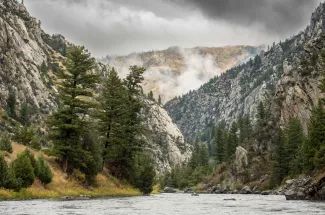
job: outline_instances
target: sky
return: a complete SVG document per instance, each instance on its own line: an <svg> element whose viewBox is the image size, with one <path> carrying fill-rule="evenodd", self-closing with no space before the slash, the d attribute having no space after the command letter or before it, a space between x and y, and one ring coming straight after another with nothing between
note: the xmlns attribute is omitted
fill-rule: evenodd
<svg viewBox="0 0 325 215"><path fill-rule="evenodd" d="M25 4L31 14L41 21L43 29L50 34L59 33L72 43L86 46L97 58L109 55L124 55L129 53L165 49L172 46L179 46L185 48L200 46L208 46L213 47L231 45L253 45L270 44L275 41L283 40L303 30L308 24L312 13L322 0L25 0Z"/></svg>

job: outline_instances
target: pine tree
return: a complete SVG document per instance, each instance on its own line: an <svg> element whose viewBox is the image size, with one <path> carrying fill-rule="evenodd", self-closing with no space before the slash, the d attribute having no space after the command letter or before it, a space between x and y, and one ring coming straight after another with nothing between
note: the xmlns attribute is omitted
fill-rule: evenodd
<svg viewBox="0 0 325 215"><path fill-rule="evenodd" d="M207 167L209 164L209 157L207 145L203 143L201 143L199 149L199 165L203 167Z"/></svg>
<svg viewBox="0 0 325 215"><path fill-rule="evenodd" d="M305 143L303 147L303 155L304 171L306 172L310 172L315 168L314 159L316 154L320 149L324 143L325 141L325 111L322 105L322 104L321 100L318 105L312 112L312 113L308 129L308 139Z"/></svg>
<svg viewBox="0 0 325 215"><path fill-rule="evenodd" d="M27 149L20 155L25 156L28 158L29 158L31 164L33 168L35 177L38 177L39 175L40 169L38 163L33 154L30 150Z"/></svg>
<svg viewBox="0 0 325 215"><path fill-rule="evenodd" d="M46 162L43 157L40 157L38 160L39 171L39 175L38 177L43 184L47 184L51 183L53 177L53 173L51 171L49 166Z"/></svg>
<svg viewBox="0 0 325 215"><path fill-rule="evenodd" d="M35 179L35 176L33 167L29 158L29 157L24 154L19 154L21 155L18 155L17 159L13 161L12 167L14 171L14 173L17 179L21 181L21 184L23 188L25 188L30 187L33 183Z"/></svg>
<svg viewBox="0 0 325 215"><path fill-rule="evenodd" d="M93 141L85 142L83 136L88 134L89 130L91 130L89 121L87 117L90 112L90 109L95 107L93 100L93 92L92 88L95 87L99 80L99 76L91 71L95 68L95 61L84 47L74 46L68 50L66 65L66 71L60 71L58 78L61 79L59 88L60 92L59 98L60 104L59 109L49 118L48 125L51 131L50 138L54 144L54 150L61 161L62 169L69 175L73 174L74 169L78 169L91 178L95 175L88 175L92 170L94 159L94 155L88 150L93 147L88 145Z"/></svg>
<svg viewBox="0 0 325 215"><path fill-rule="evenodd" d="M229 153L228 151L230 157L232 155L235 154L237 146L238 146L238 138L237 134L238 130L237 123L233 122L231 127L229 135L229 143L228 141L229 148L228 146Z"/></svg>
<svg viewBox="0 0 325 215"><path fill-rule="evenodd" d="M30 125L30 114L29 107L27 103L23 103L20 110L20 122L24 125Z"/></svg>
<svg viewBox="0 0 325 215"><path fill-rule="evenodd" d="M143 140L141 137L143 131L142 122L141 112L143 105L141 98L141 93L142 89L141 84L144 79L143 74L146 69L142 67L134 66L130 66L130 72L125 79L124 83L127 88L128 100L126 104L128 108L125 127L126 128L126 132L124 136L128 146L124 148L121 154L121 158L119 164L121 171L121 177L127 179L131 176L130 170L133 166L133 162L134 154L135 153L143 148Z"/></svg>
<svg viewBox="0 0 325 215"><path fill-rule="evenodd" d="M158 104L161 105L162 105L162 100L160 95L159 94L158 100Z"/></svg>
<svg viewBox="0 0 325 215"><path fill-rule="evenodd" d="M287 156L290 172L291 175L295 175L301 173L302 166L301 165L301 161L302 163L300 152L302 148L303 140L304 139L303 130L300 121L296 118L292 118L288 120L290 121L289 122L285 131L286 141L286 148Z"/></svg>
<svg viewBox="0 0 325 215"><path fill-rule="evenodd" d="M30 147L36 150L41 150L41 141L40 137L36 136L34 136L31 142Z"/></svg>
<svg viewBox="0 0 325 215"><path fill-rule="evenodd" d="M48 66L47 66L45 61L43 61L40 68L41 74L43 74L43 75L47 73L48 71Z"/></svg>
<svg viewBox="0 0 325 215"><path fill-rule="evenodd" d="M0 143L0 150L5 151L9 152L7 153L11 153L13 152L11 140L8 132L5 132L1 134Z"/></svg>
<svg viewBox="0 0 325 215"><path fill-rule="evenodd" d="M216 150L216 161L218 164L222 163L225 159L226 158L225 145L225 137L223 129L222 129L219 124L218 128L217 126L216 137L214 143Z"/></svg>
<svg viewBox="0 0 325 215"><path fill-rule="evenodd" d="M153 101L155 100L154 97L153 92L151 90L148 94L148 98Z"/></svg>
<svg viewBox="0 0 325 215"><path fill-rule="evenodd" d="M257 117L256 115L257 120L257 124L259 127L263 127L265 126L266 114L265 108L263 102L261 101L258 106L257 109Z"/></svg>
<svg viewBox="0 0 325 215"><path fill-rule="evenodd" d="M148 154L142 153L138 155L137 154L135 161L136 161L135 170L136 173L134 178L134 183L135 187L139 189L142 193L146 195L151 193L153 189L154 181L156 173L154 169L153 162L153 160Z"/></svg>
<svg viewBox="0 0 325 215"><path fill-rule="evenodd" d="M16 116L16 94L14 90L10 90L9 93L9 95L7 101L7 112L10 117L15 118Z"/></svg>
<svg viewBox="0 0 325 215"><path fill-rule="evenodd" d="M271 178L271 181L272 187L275 186L280 185L283 179L287 176L289 171L288 172L287 154L285 148L285 138L282 130L280 129L279 129L277 134L273 141L274 146L275 144L275 149L273 170Z"/></svg>
<svg viewBox="0 0 325 215"><path fill-rule="evenodd" d="M107 72L107 77L104 83L102 95L100 99L100 110L98 114L98 118L100 122L100 129L103 134L104 138L104 153L103 157L105 162L110 166L114 166L114 163L119 155L120 148L127 144L125 140L126 118L128 117L127 96L127 90L122 81L118 76L117 71L113 68Z"/></svg>

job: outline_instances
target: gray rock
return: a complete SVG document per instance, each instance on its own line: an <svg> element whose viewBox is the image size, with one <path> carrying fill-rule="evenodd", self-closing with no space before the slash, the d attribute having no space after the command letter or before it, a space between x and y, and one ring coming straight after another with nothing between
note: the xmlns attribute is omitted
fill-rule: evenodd
<svg viewBox="0 0 325 215"><path fill-rule="evenodd" d="M169 187L165 187L163 191L165 193L175 193L178 191L173 188Z"/></svg>
<svg viewBox="0 0 325 215"><path fill-rule="evenodd" d="M260 195L269 195L273 192L269 191L264 191L260 193L262 194Z"/></svg>

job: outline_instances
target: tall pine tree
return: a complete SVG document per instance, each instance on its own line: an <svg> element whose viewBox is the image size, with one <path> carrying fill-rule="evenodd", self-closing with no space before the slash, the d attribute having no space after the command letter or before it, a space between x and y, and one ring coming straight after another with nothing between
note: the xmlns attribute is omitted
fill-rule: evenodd
<svg viewBox="0 0 325 215"><path fill-rule="evenodd" d="M88 119L89 110L94 107L93 96L93 89L99 81L99 76L91 71L95 68L95 59L91 57L90 53L83 47L77 46L73 46L68 51L65 71L60 71L58 78L60 80L59 85L59 97L60 105L58 110L51 116L48 124L51 131L50 137L54 144L54 150L61 161L62 169L69 175L73 174L74 169L78 169L85 174L89 182L92 180L97 173L94 168L96 160L92 151L94 143L87 138L90 130L90 123Z"/></svg>

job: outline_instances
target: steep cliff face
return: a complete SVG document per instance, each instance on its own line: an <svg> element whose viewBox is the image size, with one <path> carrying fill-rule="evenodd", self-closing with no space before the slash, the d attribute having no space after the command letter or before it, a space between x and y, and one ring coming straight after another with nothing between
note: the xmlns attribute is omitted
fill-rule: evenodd
<svg viewBox="0 0 325 215"><path fill-rule="evenodd" d="M47 74L41 74L40 67L44 61L47 64L50 53L53 52L49 46L45 44L42 38L42 32L36 19L30 16L23 5L11 0L1 0L0 3L0 90L0 98L1 106L5 106L10 91L14 92L17 98L18 106L25 102L26 102L40 110L43 113L49 113L55 106L52 87L47 85L46 80Z"/></svg>
<svg viewBox="0 0 325 215"><path fill-rule="evenodd" d="M145 100L145 106L144 110L145 124L147 129L146 132L145 139L148 145L148 148L152 151L155 156L157 167L157 172L162 173L169 171L174 167L179 164L186 163L191 156L191 148L189 144L185 142L184 138L182 134L176 125L175 125L165 109L164 109L159 105L155 102L149 100Z"/></svg>
<svg viewBox="0 0 325 215"><path fill-rule="evenodd" d="M212 79L198 90L190 92L182 97L171 100L164 106L168 111L187 139L193 139L211 124L216 124L222 120L226 121L228 125L242 115L247 114L253 119L256 115L256 108L260 101L264 102L269 110L279 119L280 125L282 125L291 117L295 116L299 118L303 124L305 132L310 116L311 110L322 96L319 87L320 74L324 68L321 62L318 62L315 67L306 69L302 65L305 59L310 59L313 54L325 47L323 42L324 26L324 4L321 4L313 15L310 26L297 35L277 44L275 44L266 52L262 51L255 59L245 64L231 69L226 73Z"/></svg>
<svg viewBox="0 0 325 215"><path fill-rule="evenodd" d="M304 46L304 51L298 56L293 61L289 62L285 59L283 63L284 72L282 78L278 81L275 98L278 102L279 115L281 124L283 124L291 117L298 117L302 123L305 132L306 132L311 112L314 106L318 104L319 99L323 98L325 96L320 92L319 83L322 78L322 74L325 68L325 64L320 60L312 60L312 58L318 55L321 50L325 47L324 39L325 27L325 5L321 4L312 15L311 22L309 26L295 37L295 44L299 45L300 44Z"/></svg>
<svg viewBox="0 0 325 215"><path fill-rule="evenodd" d="M172 47L166 50L131 54L126 56L113 57L109 56L101 60L116 68L122 75L126 73L129 66L136 64L146 67L145 80L143 84L144 92L148 92L152 90L154 93L155 97L161 96L164 102L188 92L190 90L196 89L213 77L243 62L245 62L251 57L260 52L261 47L243 46L228 46L224 47L199 47L187 49L176 47Z"/></svg>
<svg viewBox="0 0 325 215"><path fill-rule="evenodd" d="M46 116L57 108L56 99L57 90L55 86L57 69L64 68L63 63L65 59L64 55L69 44L62 35L55 35L51 36L42 31L40 24L36 19L30 16L24 5L20 4L13 0L0 0L0 104L1 108L5 109L7 105L6 103L9 93L14 93L16 97L17 105L16 109L19 113L20 106L24 103L31 105L37 114L34 118L34 122L43 122ZM173 166L188 160L190 153L190 147L185 143L182 135L167 113L163 108L152 102L147 102L145 112L145 124L148 129L147 135L145 136L148 146L153 152L156 158L156 168L158 172L163 172L168 170ZM104 67L99 64L98 68Z"/></svg>

